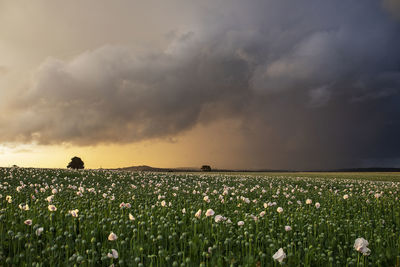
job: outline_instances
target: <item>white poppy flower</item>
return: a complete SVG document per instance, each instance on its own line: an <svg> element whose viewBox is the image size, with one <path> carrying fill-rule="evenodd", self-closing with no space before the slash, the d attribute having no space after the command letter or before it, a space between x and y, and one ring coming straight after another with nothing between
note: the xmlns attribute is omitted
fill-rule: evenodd
<svg viewBox="0 0 400 267"><path fill-rule="evenodd" d="M215 218L215 222L217 223L224 220L224 217L221 215L216 215Z"/></svg>
<svg viewBox="0 0 400 267"><path fill-rule="evenodd" d="M29 208L28 204L19 204L19 208L22 210L26 211L30 209Z"/></svg>
<svg viewBox="0 0 400 267"><path fill-rule="evenodd" d="M282 213L283 212L283 208L282 207L278 207L277 210L278 213Z"/></svg>
<svg viewBox="0 0 400 267"><path fill-rule="evenodd" d="M46 200L50 203L53 201L54 195L51 195L47 197Z"/></svg>
<svg viewBox="0 0 400 267"><path fill-rule="evenodd" d="M117 259L118 257L118 253L115 249L111 249L111 253L108 253L107 256L108 258L112 258Z"/></svg>
<svg viewBox="0 0 400 267"><path fill-rule="evenodd" d="M73 209L75 210L71 210L67 213L71 214L71 216L76 217L78 217L78 214L79 210L77 209Z"/></svg>
<svg viewBox="0 0 400 267"><path fill-rule="evenodd" d="M48 207L49 211L56 211L57 210L56 206L52 205L49 205Z"/></svg>
<svg viewBox="0 0 400 267"><path fill-rule="evenodd" d="M273 255L273 259L278 261L278 262L282 263L282 262L286 257L286 255L282 248L281 248Z"/></svg>
<svg viewBox="0 0 400 267"><path fill-rule="evenodd" d="M35 232L37 236L40 236L44 229L45 228L41 227L35 230L37 231Z"/></svg>
<svg viewBox="0 0 400 267"><path fill-rule="evenodd" d="M111 232L108 237L109 242L110 241L114 241L118 238L116 234L112 232Z"/></svg>
<svg viewBox="0 0 400 267"><path fill-rule="evenodd" d="M354 246L355 250L356 250L366 256L370 255L371 250L368 248L366 247L369 245L368 241L363 238L357 238L355 241Z"/></svg>
<svg viewBox="0 0 400 267"><path fill-rule="evenodd" d="M208 209L205 214L207 217L212 216L216 213L211 209Z"/></svg>
<svg viewBox="0 0 400 267"><path fill-rule="evenodd" d="M201 216L202 210L200 209L195 213L195 217L200 218Z"/></svg>

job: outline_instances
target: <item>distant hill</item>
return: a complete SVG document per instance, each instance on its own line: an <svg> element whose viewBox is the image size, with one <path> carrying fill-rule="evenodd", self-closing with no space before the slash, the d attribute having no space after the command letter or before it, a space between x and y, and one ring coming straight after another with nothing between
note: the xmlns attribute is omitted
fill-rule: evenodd
<svg viewBox="0 0 400 267"><path fill-rule="evenodd" d="M188 167L168 168L163 168L153 167L146 165L142 165L138 166L133 166L121 168L118 168L118 170L131 171L138 171L157 172L187 172L200 171L200 169L198 168L192 167Z"/></svg>
<svg viewBox="0 0 400 267"><path fill-rule="evenodd" d="M142 166L135 166L120 168L117 170L134 171L141 171L158 172L166 172L171 171L174 169L164 168L158 168L145 165L140 165Z"/></svg>

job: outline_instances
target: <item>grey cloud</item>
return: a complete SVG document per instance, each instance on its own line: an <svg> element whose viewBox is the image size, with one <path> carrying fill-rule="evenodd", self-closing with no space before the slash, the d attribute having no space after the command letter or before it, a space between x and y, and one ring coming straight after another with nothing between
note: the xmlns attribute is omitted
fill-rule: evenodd
<svg viewBox="0 0 400 267"><path fill-rule="evenodd" d="M277 168L302 168L347 167L367 162L398 158L400 129L400 52L400 25L389 17L378 1L367 0L362 2L314 1L249 1L203 1L201 7L205 11L203 21L188 24L192 27L185 32L176 31L166 35L170 42L166 51L158 50L141 56L122 46L107 46L81 54L69 61L48 59L38 69L32 86L7 107L16 111L13 117L0 117L0 139L6 141L38 142L43 144L70 143L81 145L133 142L156 138L167 138L193 128L197 124L225 118L235 118L243 123L241 134L247 137L248 143L242 155L255 165Z"/></svg>
<svg viewBox="0 0 400 267"><path fill-rule="evenodd" d="M232 110L228 106L236 105L238 95L243 93L231 75L244 76L240 65L238 70L231 58L228 63L218 59L202 58L198 55L191 57L178 58L173 55L162 53L139 57L132 55L128 49L110 46L82 54L70 62L65 62L54 59L47 60L39 69L36 75L36 83L17 104L21 106L21 111L7 121L8 129L2 131L2 136L14 136L18 140L26 141L35 140L42 144L52 143L69 142L81 145L94 144L101 142L128 142L168 136L190 128L198 122L202 110L205 105L211 105L215 102L222 102L219 108Z"/></svg>

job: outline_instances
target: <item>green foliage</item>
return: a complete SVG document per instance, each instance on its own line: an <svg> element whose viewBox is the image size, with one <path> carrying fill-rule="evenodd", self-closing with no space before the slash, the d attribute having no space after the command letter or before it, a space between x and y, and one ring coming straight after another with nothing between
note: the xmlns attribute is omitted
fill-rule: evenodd
<svg viewBox="0 0 400 267"><path fill-rule="evenodd" d="M74 169L84 169L84 163L81 158L77 157L74 157L70 160L72 161L68 164L67 168Z"/></svg>
<svg viewBox="0 0 400 267"><path fill-rule="evenodd" d="M282 247L287 257L282 262L287 266L395 266L400 257L400 207L399 203L400 183L324 177L308 178L277 174L247 175L209 174L139 173L108 171L87 171L11 168L0 171L0 266L111 266L203 266L280 266L272 257ZM369 241L370 256L364 256L352 247L359 236ZM107 240L112 231L118 238L114 241ZM216 213L208 218L205 212L210 208ZM118 251L118 258L113 258L111 249ZM48 205L55 205L56 211L50 211ZM285 232L285 226L290 226L293 230ZM194 215L201 209L202 213L198 218ZM222 215L221 221L216 222L217 215ZM33 221L31 225L23 223L29 219ZM42 226L44 231L38 236L38 231ZM278 206L284 210L280 214L277 210ZM311 200L312 204L306 204L307 199ZM243 226L238 225L238 221L243 221Z"/></svg>
<svg viewBox="0 0 400 267"><path fill-rule="evenodd" d="M208 165L202 165L201 170L202 171L209 171L207 172L211 171L211 167Z"/></svg>

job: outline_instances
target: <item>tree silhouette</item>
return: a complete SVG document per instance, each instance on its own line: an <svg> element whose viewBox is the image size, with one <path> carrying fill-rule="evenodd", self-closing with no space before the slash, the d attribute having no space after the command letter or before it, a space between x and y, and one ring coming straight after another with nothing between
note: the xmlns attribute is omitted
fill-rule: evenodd
<svg viewBox="0 0 400 267"><path fill-rule="evenodd" d="M201 167L201 171L211 171L211 167L208 165L204 165Z"/></svg>
<svg viewBox="0 0 400 267"><path fill-rule="evenodd" d="M77 157L74 157L70 160L72 161L68 164L67 168L76 169L84 169L84 163L81 158Z"/></svg>

